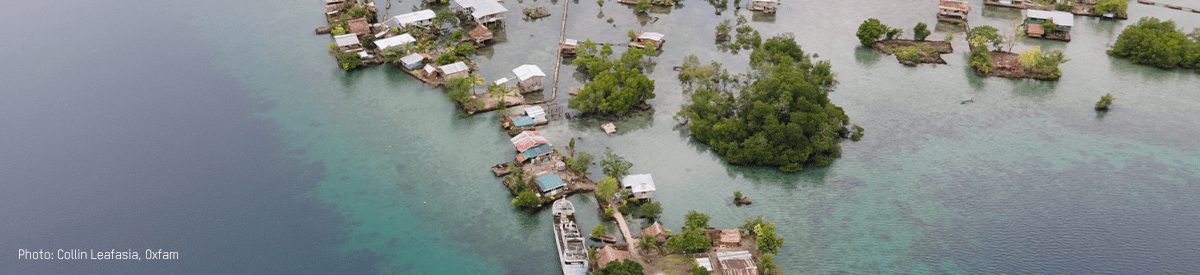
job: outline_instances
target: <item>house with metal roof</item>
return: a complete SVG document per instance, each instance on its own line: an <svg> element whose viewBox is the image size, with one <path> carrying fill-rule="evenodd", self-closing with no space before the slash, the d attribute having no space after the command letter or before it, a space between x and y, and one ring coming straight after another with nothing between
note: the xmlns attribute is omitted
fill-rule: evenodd
<svg viewBox="0 0 1200 275"><path fill-rule="evenodd" d="M553 196L557 194L560 191L566 188L566 184L559 175L552 173L548 173L537 177L535 179L542 193L546 195Z"/></svg>
<svg viewBox="0 0 1200 275"><path fill-rule="evenodd" d="M535 65L525 64L513 69L512 71L516 76L518 80L518 88L523 93L525 93L543 90L543 80L546 74Z"/></svg>
<svg viewBox="0 0 1200 275"><path fill-rule="evenodd" d="M984 0L984 4L987 5L1006 7L1022 9L1025 9L1033 5L1032 0Z"/></svg>
<svg viewBox="0 0 1200 275"><path fill-rule="evenodd" d="M536 125L534 119L528 116L517 116L512 119L514 127L523 127Z"/></svg>
<svg viewBox="0 0 1200 275"><path fill-rule="evenodd" d="M426 64L423 68L422 70L424 74L425 77L427 77L431 78L437 75L437 68L435 67L431 64Z"/></svg>
<svg viewBox="0 0 1200 275"><path fill-rule="evenodd" d="M399 47L406 48L415 45L416 40L411 34L406 33L400 35L378 40L374 42L377 47L382 50L392 47Z"/></svg>
<svg viewBox="0 0 1200 275"><path fill-rule="evenodd" d="M504 20L507 9L497 2L493 0L451 0L451 10L465 14L470 16L473 21L481 24L497 22Z"/></svg>
<svg viewBox="0 0 1200 275"><path fill-rule="evenodd" d="M407 55L400 58L401 63L406 69L411 70L416 70L420 68L424 65L424 57L417 53Z"/></svg>
<svg viewBox="0 0 1200 275"><path fill-rule="evenodd" d="M459 77L464 77L468 76L469 72L469 68L463 61L457 62L438 67L439 72L443 75L445 79L449 79Z"/></svg>
<svg viewBox="0 0 1200 275"><path fill-rule="evenodd" d="M656 189L654 183L650 174L638 174L636 175L626 175L621 181L623 188L630 190L634 198L641 200L650 200L653 196L653 194Z"/></svg>
<svg viewBox="0 0 1200 275"><path fill-rule="evenodd" d="M545 144L549 145L551 143L537 131L524 131L519 134L510 139L510 140L516 148L518 152L523 152L531 148L540 144Z"/></svg>
<svg viewBox="0 0 1200 275"><path fill-rule="evenodd" d="M941 0L939 3L939 11L937 15L938 20L941 21L955 23L966 23L968 14L971 10L970 6L965 2L953 0Z"/></svg>
<svg viewBox="0 0 1200 275"><path fill-rule="evenodd" d="M432 25L432 20L436 17L436 13L431 10L427 9L414 12L393 16L385 22L389 27L398 28L403 28L410 25L424 27Z"/></svg>
<svg viewBox="0 0 1200 275"><path fill-rule="evenodd" d="M1070 41L1070 31L1074 24L1074 14L1068 12L1058 11L1047 11L1030 9L1026 11L1026 18L1024 24L1027 37L1031 37ZM1044 24L1049 21L1051 24Z"/></svg>
<svg viewBox="0 0 1200 275"><path fill-rule="evenodd" d="M696 265L697 265L704 268L708 271L713 271L713 266L709 257L702 257L701 258L697 258L695 259Z"/></svg>
<svg viewBox="0 0 1200 275"><path fill-rule="evenodd" d="M339 50L346 51L355 50L361 48L360 42L356 34L349 33L347 34L334 36L335 42Z"/></svg>
<svg viewBox="0 0 1200 275"><path fill-rule="evenodd" d="M752 11L761 11L765 13L772 14L776 13L778 1L776 0L752 0L751 5L748 9Z"/></svg>
<svg viewBox="0 0 1200 275"><path fill-rule="evenodd" d="M654 32L642 32L637 35L634 41L630 43L630 46L641 48L645 48L646 45L653 44L655 47L655 49L661 49L663 43L665 43L665 35L660 33Z"/></svg>
<svg viewBox="0 0 1200 275"><path fill-rule="evenodd" d="M560 44L560 54L565 57L572 57L577 54L576 49L578 46L578 40L568 38L563 40Z"/></svg>
<svg viewBox="0 0 1200 275"><path fill-rule="evenodd" d="M723 273L727 275L757 275L758 273L757 267L750 252L748 251L736 251L732 252L717 252L717 259L720 264Z"/></svg>

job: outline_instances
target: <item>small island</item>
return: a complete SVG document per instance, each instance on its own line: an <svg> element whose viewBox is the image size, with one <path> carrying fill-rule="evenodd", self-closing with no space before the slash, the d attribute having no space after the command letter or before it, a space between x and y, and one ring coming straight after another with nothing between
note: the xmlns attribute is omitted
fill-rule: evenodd
<svg viewBox="0 0 1200 275"><path fill-rule="evenodd" d="M1181 68L1186 69L1194 69L1200 73L1200 28L1196 28L1186 34L1176 26L1172 20L1162 21L1153 17L1143 17L1138 23L1128 26L1118 37L1117 41L1107 53L1113 57L1127 59L1134 64L1147 65L1163 69Z"/></svg>
<svg viewBox="0 0 1200 275"><path fill-rule="evenodd" d="M919 23L913 28L914 40L898 39L903 30L882 24L878 19L870 18L861 24L856 34L862 44L887 54L895 55L900 63L909 66L915 66L919 64L946 64L940 54L952 53L953 49L950 43L951 36L947 36L944 41L927 41L926 39L931 33L925 23ZM887 37L881 41L881 37Z"/></svg>
<svg viewBox="0 0 1200 275"><path fill-rule="evenodd" d="M977 75L984 76L996 76L1019 79L1033 79L1051 81L1056 81L1063 75L1057 66L1070 60L1064 57L1062 50L1044 51L1036 46L1019 54L1001 50L1006 43L1010 50L1017 40L1012 33L1000 34L996 28L988 26L982 26L971 29L967 35L968 41L971 48L971 53L969 58L970 66L974 68ZM992 45L996 49L989 51L988 44Z"/></svg>

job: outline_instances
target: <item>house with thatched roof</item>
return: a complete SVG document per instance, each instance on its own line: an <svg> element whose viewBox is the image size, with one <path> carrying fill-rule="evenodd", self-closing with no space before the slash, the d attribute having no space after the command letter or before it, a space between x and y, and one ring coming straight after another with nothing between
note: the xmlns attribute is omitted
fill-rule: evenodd
<svg viewBox="0 0 1200 275"><path fill-rule="evenodd" d="M598 255L597 260L597 264L598 268L604 268L609 262L630 259L630 252L616 249L612 244L607 244L596 252Z"/></svg>

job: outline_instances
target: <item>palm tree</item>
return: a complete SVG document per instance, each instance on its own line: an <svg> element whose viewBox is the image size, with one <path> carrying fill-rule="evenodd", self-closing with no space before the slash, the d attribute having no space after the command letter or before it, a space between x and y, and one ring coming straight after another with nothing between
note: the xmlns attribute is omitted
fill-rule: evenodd
<svg viewBox="0 0 1200 275"><path fill-rule="evenodd" d="M475 90L475 86L482 86L485 82L486 80L476 74L469 74L468 79L472 85L472 93L474 94Z"/></svg>

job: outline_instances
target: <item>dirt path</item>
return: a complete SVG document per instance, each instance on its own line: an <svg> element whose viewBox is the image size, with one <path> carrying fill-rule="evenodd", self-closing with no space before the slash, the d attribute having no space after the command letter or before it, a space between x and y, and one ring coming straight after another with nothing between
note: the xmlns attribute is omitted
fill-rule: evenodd
<svg viewBox="0 0 1200 275"><path fill-rule="evenodd" d="M633 248L637 245L637 239L632 236L624 217L619 211L613 211L612 217L617 221L620 230L626 242L629 247L630 255L631 259L640 260L641 258L638 253L637 249Z"/></svg>

